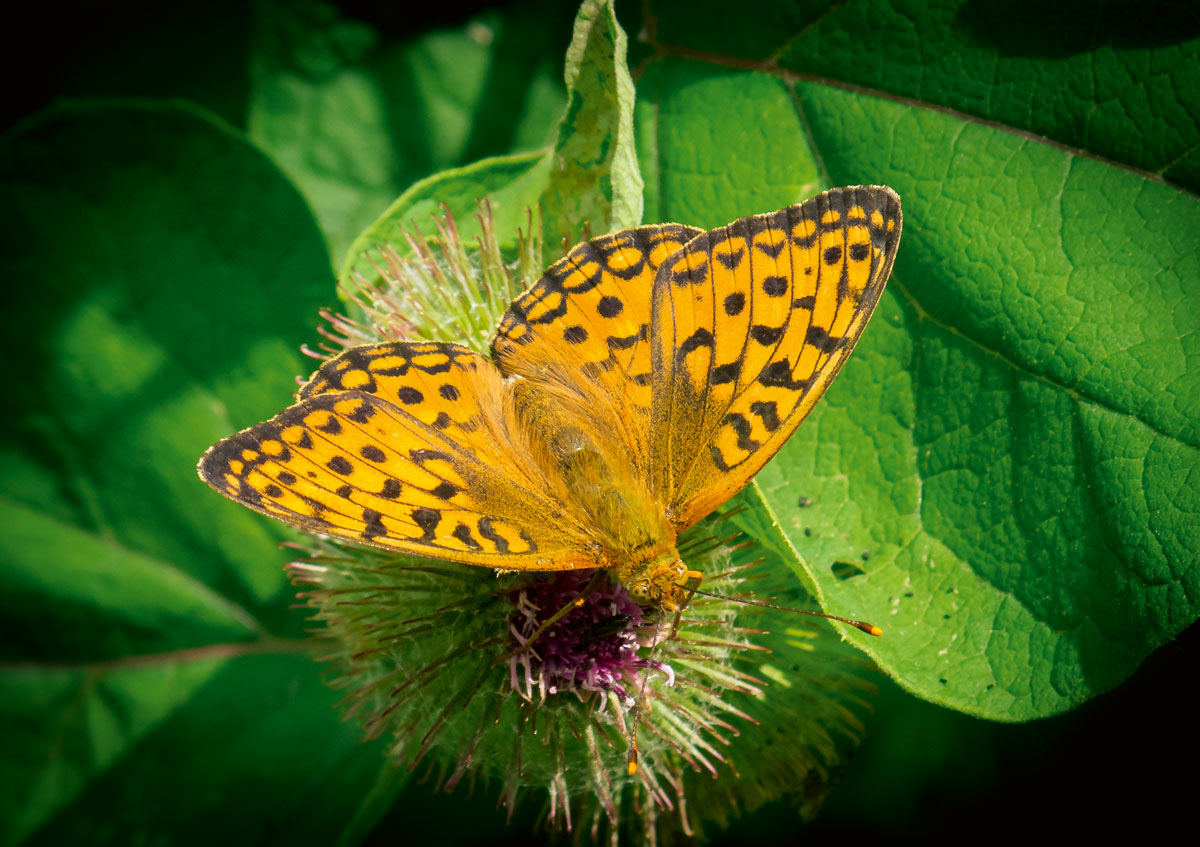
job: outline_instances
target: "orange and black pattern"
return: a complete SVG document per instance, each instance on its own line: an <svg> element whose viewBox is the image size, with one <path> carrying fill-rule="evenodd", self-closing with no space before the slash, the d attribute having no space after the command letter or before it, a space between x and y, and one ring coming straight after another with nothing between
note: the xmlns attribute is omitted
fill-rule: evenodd
<svg viewBox="0 0 1200 847"><path fill-rule="evenodd" d="M577 245L566 256L549 267L540 280L514 301L501 320L491 349L503 372L537 379L551 362L558 379L571 383L596 385L609 406L605 411L624 432L635 465L648 467L649 423L651 403L650 306L654 283L660 265L703 231L674 223L621 231Z"/></svg>
<svg viewBox="0 0 1200 847"><path fill-rule="evenodd" d="M488 399L502 392L501 377L490 360L458 344L399 342L349 350L326 363L300 391L300 402L272 419L216 444L200 461L200 475L220 492L256 510L310 531L386 548L499 567L568 569L576 559L579 567L594 566L596 557L577 555L585 541L538 517L554 507L537 492L541 484L508 448L494 426Z"/></svg>
<svg viewBox="0 0 1200 847"><path fill-rule="evenodd" d="M835 190L771 214L749 217L699 236L663 267L656 282L652 307L655 486L683 526L691 525L738 491L785 442L825 390L856 343L884 288L898 244L901 225L899 200L891 189L870 187Z"/></svg>
<svg viewBox="0 0 1200 847"><path fill-rule="evenodd" d="M885 186L836 189L774 213L748 217L708 232L670 223L627 230L579 244L511 305L499 323L490 358L453 343L387 343L351 349L324 363L300 392L297 405L210 448L197 470L222 495L305 530L382 548L477 565L522 570L617 567L637 550L673 546L676 532L696 523L743 487L782 446L827 388L857 342L881 295L897 251L902 224L899 198Z"/></svg>

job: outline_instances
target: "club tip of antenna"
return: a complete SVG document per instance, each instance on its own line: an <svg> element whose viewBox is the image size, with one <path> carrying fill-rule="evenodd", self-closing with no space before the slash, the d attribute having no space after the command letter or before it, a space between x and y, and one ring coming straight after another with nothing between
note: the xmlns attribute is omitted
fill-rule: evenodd
<svg viewBox="0 0 1200 847"><path fill-rule="evenodd" d="M638 768L636 748L629 751L627 759L627 764L626 768L628 777L636 775Z"/></svg>
<svg viewBox="0 0 1200 847"><path fill-rule="evenodd" d="M869 623L856 621L852 624L859 630L873 636L882 636L883 630L879 626Z"/></svg>

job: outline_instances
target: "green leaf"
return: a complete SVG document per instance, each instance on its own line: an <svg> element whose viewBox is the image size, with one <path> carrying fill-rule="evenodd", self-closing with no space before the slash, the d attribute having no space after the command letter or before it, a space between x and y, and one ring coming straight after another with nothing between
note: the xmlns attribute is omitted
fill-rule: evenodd
<svg viewBox="0 0 1200 847"><path fill-rule="evenodd" d="M249 129L252 139L272 156L311 202L334 256L340 256L359 233L415 181L435 171L508 151L536 148L549 143L564 100L557 56L569 6L525 3L502 12L486 12L457 28L433 31L408 41L409 25L396 32L385 16L375 21L346 16L327 3L268 1L257 4L257 22L252 47Z"/></svg>
<svg viewBox="0 0 1200 847"><path fill-rule="evenodd" d="M556 257L558 244L565 238L569 246L578 240L580 227L586 224L593 235L636 226L642 222L643 184L638 168L633 131L634 88L626 64L627 39L608 0L585 0L576 18L574 36L567 53L565 76L568 93L567 109L559 128L548 186L541 200L545 242Z"/></svg>
<svg viewBox="0 0 1200 847"><path fill-rule="evenodd" d="M316 309L333 294L320 233L299 196L267 159L227 128L192 107L111 102L68 104L26 124L0 142L0 272L5 280L3 311L12 318L0 344L5 359L19 368L0 427L0 714L0 768L11 779L0 806L0 843L247 840L247 833L318 832L333 841L378 771L378 747L358 744L355 728L339 724L302 632L303 620L281 571L283 530L208 491L193 470L202 451L217 439L286 405L296 375L308 370L294 349L311 334Z"/></svg>
<svg viewBox="0 0 1200 847"><path fill-rule="evenodd" d="M456 220L459 231L468 242L478 235L480 228L477 218L479 200L487 199L497 233L515 242L518 228L528 231L530 210L535 207L548 179L550 160L546 153L538 152L490 159L463 168L444 171L414 185L402 195L354 241L347 253L339 277L343 279L358 277L374 281L379 274L370 251L388 244L404 250L406 233L417 231L432 232L435 218L447 211Z"/></svg>
<svg viewBox="0 0 1200 847"><path fill-rule="evenodd" d="M727 15L723 0L659 0L654 4L660 43L730 57L768 61L805 79L948 109L1029 132L1156 174L1187 188L1200 190L1200 21L1193 4L1160 0L1132 5L1121 0L1071 0L1050 5L1032 0L985 2L906 0L813 0L792 4L772 4L756 15Z"/></svg>
<svg viewBox="0 0 1200 847"><path fill-rule="evenodd" d="M826 398L756 482L830 612L871 620L886 629L883 639L856 638L902 685L936 702L986 717L1015 720L1061 712L1116 684L1197 617L1200 478L1199 264L1192 248L1200 223L1197 199L1143 175L977 120L815 80L793 86L770 75L667 60L651 67L640 82L640 107L658 118L638 131L654 135L654 157L642 155L648 182L658 185L658 216L707 226L798 200L815 151L830 184L887 183L901 194L907 220L892 283L859 347ZM698 143L697 125L707 127L712 143ZM726 137L745 127L735 147Z"/></svg>

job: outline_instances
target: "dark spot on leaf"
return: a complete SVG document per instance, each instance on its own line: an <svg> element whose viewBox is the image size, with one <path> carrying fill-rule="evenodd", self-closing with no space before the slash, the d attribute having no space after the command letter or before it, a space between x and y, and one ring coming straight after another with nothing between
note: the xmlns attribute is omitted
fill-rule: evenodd
<svg viewBox="0 0 1200 847"><path fill-rule="evenodd" d="M834 577L839 580L844 581L860 576L864 575L865 571L854 563L840 561L832 564L831 571Z"/></svg>

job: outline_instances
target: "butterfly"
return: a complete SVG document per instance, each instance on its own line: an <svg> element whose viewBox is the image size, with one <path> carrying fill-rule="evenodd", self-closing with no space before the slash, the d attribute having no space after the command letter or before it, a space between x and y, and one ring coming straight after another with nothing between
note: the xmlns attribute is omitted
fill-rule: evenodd
<svg viewBox="0 0 1200 847"><path fill-rule="evenodd" d="M247 507L309 532L397 552L513 571L552 571L599 568L616 575L637 602L671 612L682 606L689 581L702 577L681 561L675 539L741 490L796 430L843 365L877 304L896 256L902 221L899 197L885 186L835 188L800 204L707 231L678 224L643 225L576 245L510 306L500 321L488 357L454 342L390 342L351 348L324 363L300 390L296 403L269 420L218 442L199 460L198 475L218 492Z"/></svg>

